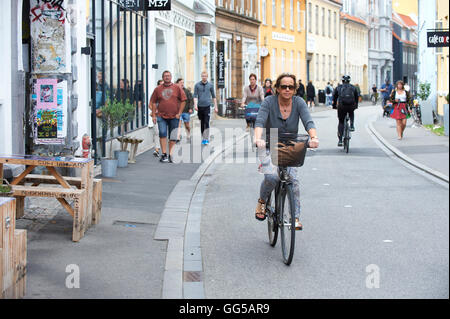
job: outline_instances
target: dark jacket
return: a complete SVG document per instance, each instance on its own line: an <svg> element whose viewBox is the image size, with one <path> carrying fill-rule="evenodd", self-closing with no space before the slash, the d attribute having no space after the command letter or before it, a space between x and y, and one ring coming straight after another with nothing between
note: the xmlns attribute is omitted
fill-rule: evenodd
<svg viewBox="0 0 450 319"><path fill-rule="evenodd" d="M309 82L306 89L307 93L306 91L308 97L315 97L316 95L315 87L311 84Z"/></svg>
<svg viewBox="0 0 450 319"><path fill-rule="evenodd" d="M299 84L299 86L296 93L297 96L304 98L305 94L305 86L303 84Z"/></svg>
<svg viewBox="0 0 450 319"><path fill-rule="evenodd" d="M333 108L338 108L336 107L342 106L339 100L341 100L339 98L342 90L344 87L344 85L348 85L352 88L354 95L355 104L352 106L346 106L349 107L358 108L358 103L359 95L357 90L353 85L349 84L341 84L334 90L333 95L333 100L332 104Z"/></svg>
<svg viewBox="0 0 450 319"><path fill-rule="evenodd" d="M406 102L407 106L411 107L413 104L413 100L409 92L405 90L406 94ZM395 89L391 92L389 100L393 103L395 103L395 94L397 90Z"/></svg>

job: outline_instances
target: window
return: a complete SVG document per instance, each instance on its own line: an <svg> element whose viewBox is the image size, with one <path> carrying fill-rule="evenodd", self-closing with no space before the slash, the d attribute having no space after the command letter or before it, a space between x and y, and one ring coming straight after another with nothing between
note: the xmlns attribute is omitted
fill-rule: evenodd
<svg viewBox="0 0 450 319"><path fill-rule="evenodd" d="M328 76L328 80L331 81L333 77L332 76L332 58L330 54L328 57L328 69L329 73Z"/></svg>
<svg viewBox="0 0 450 319"><path fill-rule="evenodd" d="M315 31L316 35L319 35L319 7L317 4L315 7Z"/></svg>
<svg viewBox="0 0 450 319"><path fill-rule="evenodd" d="M316 64L315 72L316 77L315 75L316 82L317 81L319 81L319 59L320 55L318 54L316 54L316 61L315 66Z"/></svg>
<svg viewBox="0 0 450 319"><path fill-rule="evenodd" d="M308 3L308 31L312 33L312 4L310 3Z"/></svg>
<svg viewBox="0 0 450 319"><path fill-rule="evenodd" d="M325 8L322 8L322 36L325 36L325 29L326 31L325 22Z"/></svg>
<svg viewBox="0 0 450 319"><path fill-rule="evenodd" d="M234 0L231 0L230 3L230 10L234 10Z"/></svg>
<svg viewBox="0 0 450 319"><path fill-rule="evenodd" d="M289 70L290 70L294 71L295 69L294 51L295 50L291 50L289 66Z"/></svg>
<svg viewBox="0 0 450 319"><path fill-rule="evenodd" d="M332 35L331 34L331 10L328 10L328 36L330 39Z"/></svg>
<svg viewBox="0 0 450 319"><path fill-rule="evenodd" d="M290 0L290 29L293 30L294 30L294 12L293 1L295 0Z"/></svg>
<svg viewBox="0 0 450 319"><path fill-rule="evenodd" d="M297 1L297 31L301 31L301 10L300 3L301 2Z"/></svg>
<svg viewBox="0 0 450 319"><path fill-rule="evenodd" d="M297 56L297 76L300 77L301 69L301 53L302 52L298 51Z"/></svg>
<svg viewBox="0 0 450 319"><path fill-rule="evenodd" d="M334 32L334 38L337 39L337 30L339 26L337 24L337 15L335 11L334 14L334 27L335 25Z"/></svg>
<svg viewBox="0 0 450 319"><path fill-rule="evenodd" d="M218 2L218 6L223 7L223 0L219 0Z"/></svg>
<svg viewBox="0 0 450 319"><path fill-rule="evenodd" d="M334 63L333 70L334 76L333 76L335 81L337 81L337 58L335 55L334 58L333 65Z"/></svg>
<svg viewBox="0 0 450 319"><path fill-rule="evenodd" d="M286 66L286 51L284 48L282 51L281 64L282 68L281 72L285 72Z"/></svg>
<svg viewBox="0 0 450 319"><path fill-rule="evenodd" d="M281 24L282 28L285 28L285 0L282 0L281 3Z"/></svg>
<svg viewBox="0 0 450 319"><path fill-rule="evenodd" d="M442 21L436 21L435 24L435 29L437 29L438 30L443 28L443 24ZM443 53L443 47L436 47L435 49L435 53L439 53L437 54Z"/></svg>
<svg viewBox="0 0 450 319"><path fill-rule="evenodd" d="M322 76L324 82L326 79L326 55L322 55Z"/></svg>
<svg viewBox="0 0 450 319"><path fill-rule="evenodd" d="M272 25L275 26L276 26L276 0L272 0Z"/></svg>
<svg viewBox="0 0 450 319"><path fill-rule="evenodd" d="M277 65L276 56L277 52L275 48L274 48L272 52L271 63L271 69L272 67L271 74L272 72L271 77L272 79L276 79L277 78L277 74L276 65Z"/></svg>
<svg viewBox="0 0 450 319"><path fill-rule="evenodd" d="M262 20L263 24L267 24L266 14L267 10L266 5L266 0L262 0L262 9L261 7L262 13Z"/></svg>

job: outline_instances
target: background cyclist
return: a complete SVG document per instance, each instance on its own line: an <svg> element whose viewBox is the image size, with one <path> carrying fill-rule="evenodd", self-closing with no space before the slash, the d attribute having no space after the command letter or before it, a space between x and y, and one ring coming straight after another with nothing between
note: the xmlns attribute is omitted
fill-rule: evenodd
<svg viewBox="0 0 450 319"><path fill-rule="evenodd" d="M355 87L349 83L351 79L349 75L344 75L342 78L342 83L335 90L333 94L333 108L337 110L339 122L338 129L338 146L343 146L342 138L344 127L345 118L348 112L350 119L350 130L354 132L354 111L358 106L358 100L359 96L357 91Z"/></svg>
<svg viewBox="0 0 450 319"><path fill-rule="evenodd" d="M315 126L307 106L304 100L298 96L294 96L297 88L296 76L289 73L283 73L277 78L275 86L276 91L276 95L267 97L263 102L257 116L255 127L255 141L259 149L268 146L262 137L263 129L266 128L266 140L269 141L270 128L277 128L279 134L287 133L298 134L299 124L300 119L305 129L311 137L308 147L317 148L319 144ZM265 174L260 189L260 197L258 201L255 213L256 220L265 220L266 216L266 202L271 193L279 181L279 175L275 173L271 174ZM296 198L295 203L296 229L301 230L302 226L299 220L300 213L299 186L297 175L298 171L298 167L289 167L287 171L293 183L294 194Z"/></svg>
<svg viewBox="0 0 450 319"><path fill-rule="evenodd" d="M250 85L244 87L243 92L243 96L242 100L241 105L243 108L251 102L253 102L259 105L261 104L264 99L264 91L262 87L257 85L257 77L256 75L252 73L249 77ZM249 129L250 125L250 120L246 120L247 124L247 129Z"/></svg>

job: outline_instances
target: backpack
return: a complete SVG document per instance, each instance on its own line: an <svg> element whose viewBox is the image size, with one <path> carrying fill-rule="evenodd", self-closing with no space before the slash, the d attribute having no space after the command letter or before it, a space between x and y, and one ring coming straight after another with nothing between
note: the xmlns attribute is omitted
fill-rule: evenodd
<svg viewBox="0 0 450 319"><path fill-rule="evenodd" d="M355 98L354 92L354 88L352 85L348 84L344 84L341 88L339 96L340 98L340 100L343 105L347 105L352 106L356 103Z"/></svg>
<svg viewBox="0 0 450 319"><path fill-rule="evenodd" d="M326 89L326 94L330 94L331 92L331 90L329 86L327 86Z"/></svg>

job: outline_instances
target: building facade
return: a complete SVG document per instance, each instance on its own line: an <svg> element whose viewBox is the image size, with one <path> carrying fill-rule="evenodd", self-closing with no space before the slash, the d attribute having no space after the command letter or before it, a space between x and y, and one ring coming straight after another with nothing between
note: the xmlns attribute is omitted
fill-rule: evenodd
<svg viewBox="0 0 450 319"><path fill-rule="evenodd" d="M437 115L440 121L444 123L443 117L446 116L448 121L449 113L445 114L444 109L444 105L449 103L446 99L449 93L449 48L447 43L447 47L437 48L436 47L437 71ZM449 5L448 1L441 0L437 0L437 14L436 29L443 29L449 32Z"/></svg>
<svg viewBox="0 0 450 319"><path fill-rule="evenodd" d="M395 61L393 71L393 78L394 82L401 80L409 85L412 93L417 92L417 24L408 16L393 11L393 52Z"/></svg>
<svg viewBox="0 0 450 319"><path fill-rule="evenodd" d="M260 73L258 42L258 29L260 25L258 18L258 0L216 0L216 23L217 31L216 35L218 44L220 43L221 49L223 53L223 64L222 68L223 80L223 85L219 86L217 91L218 102L223 109L226 98L234 98L241 99L243 92L243 86L249 83L248 76L253 73L259 77Z"/></svg>
<svg viewBox="0 0 450 319"><path fill-rule="evenodd" d="M367 1L344 0L343 5L343 9L340 15L341 40L340 63L340 73L350 75L352 84L358 84L361 90L363 96L368 97L370 89L368 79L369 81L368 67L369 63L368 52L368 37L369 27L367 23Z"/></svg>
<svg viewBox="0 0 450 319"><path fill-rule="evenodd" d="M298 79L306 80L306 2L298 0L259 0L260 6L259 18L261 25L259 34L260 52L261 76L261 83L268 78L275 80L280 73L287 72L294 73Z"/></svg>
<svg viewBox="0 0 450 319"><path fill-rule="evenodd" d="M393 80L393 63L394 61L392 49L392 4L391 0L368 0L368 6L369 40L369 86L376 84L378 88L387 79L392 82Z"/></svg>
<svg viewBox="0 0 450 319"><path fill-rule="evenodd" d="M342 8L342 1L338 0L334 1L328 0L312 0L306 2L306 22L307 26L306 45L307 54L306 61L306 76L308 81L312 81L317 90L323 90L329 81L336 86L341 76L340 71L341 68L340 63L340 41L341 37L340 30L340 12Z"/></svg>

